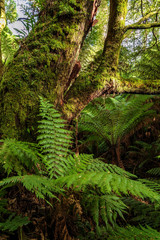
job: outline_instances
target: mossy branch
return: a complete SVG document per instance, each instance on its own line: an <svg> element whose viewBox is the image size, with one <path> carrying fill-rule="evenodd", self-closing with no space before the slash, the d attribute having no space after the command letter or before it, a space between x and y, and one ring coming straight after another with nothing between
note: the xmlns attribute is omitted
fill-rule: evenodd
<svg viewBox="0 0 160 240"><path fill-rule="evenodd" d="M126 79L120 78L122 79L117 80L116 84L117 84L116 88L116 92L121 93L125 93L125 92L130 93L141 94L139 93L146 94L159 94L160 92L160 79L153 80L147 79L149 80L135 79Z"/></svg>
<svg viewBox="0 0 160 240"><path fill-rule="evenodd" d="M149 23L145 24L140 24L143 23L149 19L151 17L157 14L160 10L159 8L157 11L153 11L149 13L143 17L138 20L137 22L126 26L125 28L125 32L132 29L146 29L154 27L159 27L160 25L160 23L158 22Z"/></svg>
<svg viewBox="0 0 160 240"><path fill-rule="evenodd" d="M135 24L137 23L133 24L127 26L127 30L132 29L148 29L158 27L160 27L160 22L152 22L154 23L140 24Z"/></svg>

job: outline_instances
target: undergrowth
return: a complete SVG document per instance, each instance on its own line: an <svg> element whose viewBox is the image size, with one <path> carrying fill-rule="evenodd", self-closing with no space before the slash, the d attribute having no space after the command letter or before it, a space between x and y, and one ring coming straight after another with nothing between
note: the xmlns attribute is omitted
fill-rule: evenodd
<svg viewBox="0 0 160 240"><path fill-rule="evenodd" d="M66 124L52 104L45 99L40 98L40 111L39 116L41 119L39 122L37 142L35 144L18 141L14 139L6 139L1 142L0 157L0 164L3 171L3 177L0 182L0 228L1 232L13 232L25 229L25 225L33 221L32 216L26 212L22 217L17 209L13 210L9 204L10 192L16 186L24 196L24 192L20 189L24 189L34 195L34 200L40 204L42 200L46 202L45 208L49 207L49 211L52 221L49 228L52 233L46 236L52 236L56 239L74 239L78 237L80 239L152 239L160 239L158 229L160 220L155 214L159 206L160 197L159 192L159 184L152 181L139 180L136 176L114 165L105 163L102 158L95 158L90 154L83 154L77 155L70 151L72 143L72 133L68 130ZM129 217L130 212L134 216L139 208L144 210L145 214L139 211L137 219ZM152 220L155 216L158 221L147 221L148 214ZM48 218L44 215L44 221L49 225ZM26 239L30 239L27 235L25 232ZM141 227L138 221L141 220Z"/></svg>

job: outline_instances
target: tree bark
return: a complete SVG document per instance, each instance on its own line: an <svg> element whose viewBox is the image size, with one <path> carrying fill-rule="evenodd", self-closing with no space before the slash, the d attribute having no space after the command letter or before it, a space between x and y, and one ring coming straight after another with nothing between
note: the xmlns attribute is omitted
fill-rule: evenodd
<svg viewBox="0 0 160 240"><path fill-rule="evenodd" d="M117 163L119 163L117 165L123 169L125 170L123 162L121 159L121 144L120 139L118 139L117 144L115 148L116 154Z"/></svg>
<svg viewBox="0 0 160 240"><path fill-rule="evenodd" d="M37 116L38 110L39 96L44 96L58 108L62 112L64 117L69 121L75 118L90 101L106 93L127 91L127 92L138 89L139 85L134 82L135 88L131 83L121 79L117 72L121 43L124 37L126 31L125 22L127 11L127 0L110 0L110 15L108 25L108 31L105 42L103 52L97 61L96 66L94 71L90 70L85 76L81 74L75 81L69 77L74 75L72 71L77 61L79 54L81 48L89 30L92 25L93 15L95 15L100 2L99 0L84 0L68 1L48 0L44 9L40 14L38 22L35 27L29 35L23 42L20 48L14 57L13 61L9 64L3 76L0 87L0 135L4 137L13 137L19 139L34 139L36 136ZM145 83L142 92L146 91ZM70 87L70 81L74 82Z"/></svg>
<svg viewBox="0 0 160 240"><path fill-rule="evenodd" d="M108 25L108 31L104 46L103 52L99 59L99 63L97 67L94 72L92 71L85 76L79 76L79 77L70 89L65 99L66 105L65 103L63 107L63 111L66 115L66 118L71 119L75 118L87 104L95 98L100 96L106 93L110 93L115 91L117 83L116 83L119 78L117 71L120 51L121 43L123 39L124 32L125 26L125 22L127 11L127 0L121 0L123 1L115 0L110 0L110 15Z"/></svg>
<svg viewBox="0 0 160 240"><path fill-rule="evenodd" d="M6 24L5 8L5 2L4 0L0 0L0 80L2 79L4 67L2 60L2 56L1 45L1 35L2 31Z"/></svg>
<svg viewBox="0 0 160 240"><path fill-rule="evenodd" d="M33 128L36 128L36 117L38 110L39 95L46 97L53 103L59 106L62 104L63 96L66 85L78 56L84 40L89 30L90 22L93 6L93 0L77 0L76 4L72 3L65 3L65 8L63 7L64 1L56 1L50 0L40 15L39 20L34 29L23 42L22 45L14 57L13 61L8 66L3 76L0 88L0 120L1 124L0 133L5 137L10 137L23 138L27 136L30 137Z"/></svg>

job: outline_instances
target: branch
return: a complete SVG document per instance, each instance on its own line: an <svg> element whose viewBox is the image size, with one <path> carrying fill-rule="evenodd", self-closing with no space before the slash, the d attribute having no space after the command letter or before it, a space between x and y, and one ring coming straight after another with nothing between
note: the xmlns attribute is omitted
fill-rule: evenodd
<svg viewBox="0 0 160 240"><path fill-rule="evenodd" d="M143 8L143 0L141 0L141 11L142 17L144 17Z"/></svg>
<svg viewBox="0 0 160 240"><path fill-rule="evenodd" d="M155 30L153 27L152 32L153 36L155 39L155 44L159 52L159 49L160 51L158 44L158 39L156 35L154 30Z"/></svg>
<svg viewBox="0 0 160 240"><path fill-rule="evenodd" d="M160 79L154 80L150 80L132 79L124 79L122 78L117 81L117 87L116 92L121 93L127 93L144 94L160 94Z"/></svg>
<svg viewBox="0 0 160 240"><path fill-rule="evenodd" d="M144 25L148 25L147 26L151 24L147 23L149 24L142 24L140 23L144 22L150 18L151 17L158 13L160 10L159 8L157 11L154 11L149 13L145 16L143 17L135 23L132 24L125 27L125 33L127 30L134 29L146 29L144 26ZM140 28L141 25L144 27L142 28ZM148 27L146 28L150 28L152 27ZM153 24L155 24L154 22ZM155 27L154 25L153 27ZM157 22L156 23L157 25ZM136 27L137 25L137 28Z"/></svg>
<svg viewBox="0 0 160 240"><path fill-rule="evenodd" d="M127 26L127 30L132 29L147 29L151 28L160 27L160 22L152 22L154 23L140 24L135 24L129 25Z"/></svg>

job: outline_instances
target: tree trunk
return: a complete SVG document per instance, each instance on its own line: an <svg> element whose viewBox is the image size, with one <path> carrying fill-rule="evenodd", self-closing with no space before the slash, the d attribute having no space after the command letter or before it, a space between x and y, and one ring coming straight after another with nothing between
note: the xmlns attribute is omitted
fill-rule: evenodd
<svg viewBox="0 0 160 240"><path fill-rule="evenodd" d="M0 80L2 79L4 67L3 65L2 58L1 43L1 35L2 31L6 24L5 8L5 2L4 0L0 0Z"/></svg>
<svg viewBox="0 0 160 240"><path fill-rule="evenodd" d="M13 61L8 65L3 76L0 87L0 135L4 137L13 137L19 139L34 139L36 136L36 131L39 96L44 96L58 108L63 114L65 118L69 121L76 117L89 102L98 96L118 90L122 92L127 83L119 78L117 70L121 43L126 32L125 21L127 10L127 0L110 0L110 13L107 36L105 41L103 53L98 60L95 70L89 72L85 75L81 75L76 79L77 70L75 66L80 67L77 61L79 53L88 32L90 28L100 2L100 0L79 0L73 1L51 0L47 0L45 8L40 14L38 22L35 27L29 35L23 42L20 48L14 57ZM75 83L70 86L71 81Z"/></svg>
<svg viewBox="0 0 160 240"><path fill-rule="evenodd" d="M4 66L2 61L2 57L1 44L1 32L0 35L0 81L2 79L3 75Z"/></svg>
<svg viewBox="0 0 160 240"><path fill-rule="evenodd" d="M119 163L117 165L123 169L125 169L124 166L123 161L121 159L121 151L120 146L121 144L119 139L115 148L116 154L117 163Z"/></svg>
<svg viewBox="0 0 160 240"><path fill-rule="evenodd" d="M93 70L84 77L80 75L79 77L70 89L65 99L66 104L64 104L64 111L68 118L72 119L79 114L84 107L91 101L95 98L100 96L106 93L110 93L116 90L116 83L120 77L117 72L120 50L120 49L123 38L125 26L125 22L127 11L127 0L110 0L110 14L108 26L108 31L104 46L103 54L99 57L98 66L93 73Z"/></svg>
<svg viewBox="0 0 160 240"><path fill-rule="evenodd" d="M5 137L27 138L26 136L30 137L33 128L36 128L36 117L38 110L39 95L46 97L53 103L59 106L62 104L63 96L66 86L84 40L89 30L93 4L93 0L77 0L77 4L71 3L65 3L65 9L64 6L64 1L52 1L50 0L40 15L39 20L34 29L25 40L12 61L8 66L3 76L0 91L0 113L1 111L0 120L1 124L0 133Z"/></svg>

